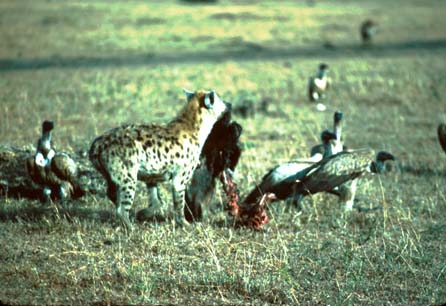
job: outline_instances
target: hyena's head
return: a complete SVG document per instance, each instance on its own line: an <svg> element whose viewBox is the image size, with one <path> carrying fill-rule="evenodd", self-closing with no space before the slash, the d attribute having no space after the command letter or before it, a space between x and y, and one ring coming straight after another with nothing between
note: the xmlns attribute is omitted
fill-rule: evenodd
<svg viewBox="0 0 446 306"><path fill-rule="evenodd" d="M196 116L195 120L202 124L210 125L210 128L212 128L213 124L227 112L231 110L231 104L223 101L217 94L215 91L207 91L201 90L193 92L183 89L187 99L187 103L185 111L190 115Z"/></svg>

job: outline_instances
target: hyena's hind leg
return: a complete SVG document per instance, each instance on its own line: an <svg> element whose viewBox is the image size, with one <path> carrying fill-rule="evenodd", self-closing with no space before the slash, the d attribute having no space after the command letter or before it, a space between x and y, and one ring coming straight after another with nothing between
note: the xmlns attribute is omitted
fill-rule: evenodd
<svg viewBox="0 0 446 306"><path fill-rule="evenodd" d="M137 169L130 169L126 168L121 160L116 160L109 164L113 165L107 169L109 174L107 179L108 183L108 188L107 193L110 199L115 203L117 215L125 226L129 229L133 227L129 217L131 207L135 197L137 182Z"/></svg>
<svg viewBox="0 0 446 306"><path fill-rule="evenodd" d="M116 212L118 216L124 224L128 229L132 229L133 227L129 217L131 207L135 196L136 188L136 180L133 184L129 184L122 186L118 186L117 193L117 199Z"/></svg>

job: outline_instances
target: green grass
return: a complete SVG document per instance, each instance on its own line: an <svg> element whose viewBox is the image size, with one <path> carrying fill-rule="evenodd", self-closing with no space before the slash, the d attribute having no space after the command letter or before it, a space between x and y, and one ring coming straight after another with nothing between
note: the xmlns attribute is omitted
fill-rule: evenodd
<svg viewBox="0 0 446 306"><path fill-rule="evenodd" d="M176 228L169 224L136 224L136 230L128 235L118 228L112 203L106 198L88 196L68 205L74 222L58 218L53 208L28 200L0 199L0 302L15 304L165 304L414 305L436 305L446 302L446 157L436 138L436 125L446 121L446 47L444 34L446 1L383 1L317 1L314 7L304 2L224 1L210 5L191 5L184 2L131 1L127 2L91 1L1 1L0 10L0 143L21 146L35 145L43 119L53 119L56 124L54 139L59 149L71 152L88 149L93 139L107 129L125 122L167 122L184 104L181 88L212 88L236 107L247 100L259 102L266 97L271 100L268 114L259 113L249 118L234 117L243 127L244 150L237 171L237 181L242 195L246 194L270 167L293 158L307 156L310 147L318 142L320 131L331 126L333 112L339 108L345 115L345 141L349 148L369 147L392 152L397 158L393 171L387 174L363 179L359 184L357 204L362 207L383 209L345 214L334 196L322 194L304 200L308 211L301 215L287 211L285 203L273 203L270 208L271 221L262 232L231 228L231 221L222 210L226 199L221 190L217 191L209 218L186 229ZM316 112L306 97L307 80L321 61L329 63L333 86L328 96L326 112ZM357 28L361 21L371 16L376 19L381 27L374 46L368 49L361 48ZM146 205L147 198L142 185L133 208L138 209ZM323 47L329 41L334 49Z"/></svg>

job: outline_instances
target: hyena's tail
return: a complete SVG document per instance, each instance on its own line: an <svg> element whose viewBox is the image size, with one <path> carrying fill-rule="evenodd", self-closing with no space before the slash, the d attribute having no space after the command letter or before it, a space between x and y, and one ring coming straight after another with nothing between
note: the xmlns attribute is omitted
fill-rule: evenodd
<svg viewBox="0 0 446 306"><path fill-rule="evenodd" d="M103 136L100 136L94 140L89 150L89 157L90 161L94 167L96 169L102 174L104 175L105 169L101 161L101 155L103 148L102 144L103 142Z"/></svg>
<svg viewBox="0 0 446 306"><path fill-rule="evenodd" d="M112 200L112 202L116 203L117 199L116 184L113 182L105 164L104 164L102 155L105 148L104 145L104 135L95 139L90 148L89 153L89 158L92 164L96 169L105 179L107 183L107 193L108 197Z"/></svg>

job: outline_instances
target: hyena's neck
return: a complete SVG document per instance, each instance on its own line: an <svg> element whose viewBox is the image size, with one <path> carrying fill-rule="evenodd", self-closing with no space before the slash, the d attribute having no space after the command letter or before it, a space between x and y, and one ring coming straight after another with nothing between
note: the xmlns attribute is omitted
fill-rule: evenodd
<svg viewBox="0 0 446 306"><path fill-rule="evenodd" d="M211 119L204 119L198 116L190 116L190 114L187 116L180 116L175 119L169 123L169 126L176 135L184 133L190 136L190 137L201 150L215 123L215 120Z"/></svg>
<svg viewBox="0 0 446 306"><path fill-rule="evenodd" d="M215 120L203 120L201 127L198 132L198 140L200 149L200 153L215 123Z"/></svg>

